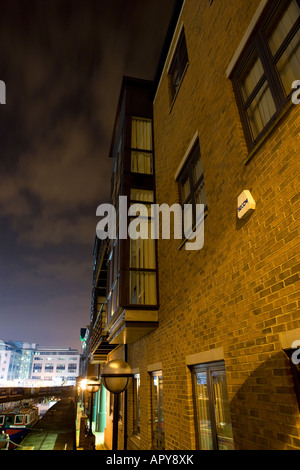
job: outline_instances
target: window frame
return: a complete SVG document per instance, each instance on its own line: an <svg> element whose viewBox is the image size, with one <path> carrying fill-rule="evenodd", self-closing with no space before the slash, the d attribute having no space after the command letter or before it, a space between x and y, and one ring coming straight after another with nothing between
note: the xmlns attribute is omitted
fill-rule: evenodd
<svg viewBox="0 0 300 470"><path fill-rule="evenodd" d="M140 374L134 374L133 381L133 435L136 437L140 437Z"/></svg>
<svg viewBox="0 0 300 470"><path fill-rule="evenodd" d="M289 0L278 0L275 2L269 2L245 47L244 48L238 61L231 74L232 83L248 149L250 152L259 143L272 127L279 117L287 108L294 90L291 88L290 92L287 96L276 65L292 41L299 29L300 23L300 17L295 23L285 38L274 56L271 51L268 40L277 23L290 3ZM247 110L263 88L265 82L268 85L276 110L267 123L254 139L252 135L251 125L247 115ZM248 64L252 61L253 56L260 59L264 72L245 102L242 91L242 82L250 68ZM300 8L300 0L295 0L299 8Z"/></svg>
<svg viewBox="0 0 300 470"><path fill-rule="evenodd" d="M171 108L176 98L180 88L187 68L189 64L189 59L186 38L184 26L182 26L180 33L179 31L178 39L177 43L174 49L174 52L171 59L167 74L168 78L169 85L170 101ZM173 75L177 65L179 76L178 85L176 89L173 82ZM181 47L184 42L185 47L184 58L186 57L186 61L184 62L181 61L180 52Z"/></svg>
<svg viewBox="0 0 300 470"><path fill-rule="evenodd" d="M151 412L151 431L152 445L151 449L156 450L165 450L165 442L164 419L164 406L163 377L162 370L156 371L151 371L150 376L150 380ZM159 429L157 432L155 429L155 406L157 406L158 421ZM155 376L157 379L157 391L156 402L154 395L154 380ZM160 376L162 381L162 399L161 396L161 392L159 388L159 380ZM161 409L163 413L163 421L161 421ZM161 425L163 422L163 430Z"/></svg>
<svg viewBox="0 0 300 470"><path fill-rule="evenodd" d="M193 218L193 230L195 229L196 221L196 192L203 182L204 186L204 191L205 191L204 170L195 183L194 180L193 165L200 157L203 168L203 166L199 138L197 137L190 150L187 158L182 169L176 179L178 184L179 189L179 193L180 203L183 208L185 204L192 204ZM187 179L189 180L190 188L190 192L188 196L184 201L182 198L182 192L183 182ZM208 207L207 202L204 208L204 219L208 212ZM206 191L205 193L205 199L206 197Z"/></svg>
<svg viewBox="0 0 300 470"><path fill-rule="evenodd" d="M224 371L226 377L225 361L223 360L200 364L196 364L189 366L191 372L192 380L193 407L194 411L194 419L196 442L196 446L197 450L201 450L201 432L199 426L198 408L197 404L196 381L196 374L202 372L206 372L207 384L207 390L209 401L209 407L211 427L211 435L213 450L218 450L218 438L217 433L215 413L214 406L214 397L212 388L211 383L212 372L220 370ZM234 446L234 440L233 443Z"/></svg>

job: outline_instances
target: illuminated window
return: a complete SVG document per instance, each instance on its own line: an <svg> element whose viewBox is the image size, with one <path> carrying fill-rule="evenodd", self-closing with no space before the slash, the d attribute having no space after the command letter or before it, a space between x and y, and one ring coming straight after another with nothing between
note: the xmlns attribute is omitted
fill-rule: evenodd
<svg viewBox="0 0 300 470"><path fill-rule="evenodd" d="M137 436L141 435L140 434L140 392L139 394L140 386L140 377L139 373L134 375L133 384L133 434Z"/></svg>
<svg viewBox="0 0 300 470"><path fill-rule="evenodd" d="M194 406L196 429L196 438L197 448L203 450L233 450L234 448L231 422L227 389L225 367L223 362L213 363L203 365L196 365L192 367Z"/></svg>
<svg viewBox="0 0 300 470"><path fill-rule="evenodd" d="M134 173L153 174L153 159L152 136L152 121L153 120L135 117L131 121L131 171Z"/></svg>
<svg viewBox="0 0 300 470"><path fill-rule="evenodd" d="M159 450L159 449L163 450L165 447L164 419L163 396L163 380L161 371L157 371L151 373L151 394L152 416L152 448Z"/></svg>

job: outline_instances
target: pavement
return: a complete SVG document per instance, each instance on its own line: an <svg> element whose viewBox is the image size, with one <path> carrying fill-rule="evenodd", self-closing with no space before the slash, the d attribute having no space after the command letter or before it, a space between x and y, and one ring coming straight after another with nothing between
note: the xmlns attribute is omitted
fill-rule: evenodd
<svg viewBox="0 0 300 470"><path fill-rule="evenodd" d="M76 450L76 438L75 425L76 413L74 401L73 399L61 399L47 411L47 412L39 421L32 430L22 441L20 446L18 446L16 450Z"/></svg>

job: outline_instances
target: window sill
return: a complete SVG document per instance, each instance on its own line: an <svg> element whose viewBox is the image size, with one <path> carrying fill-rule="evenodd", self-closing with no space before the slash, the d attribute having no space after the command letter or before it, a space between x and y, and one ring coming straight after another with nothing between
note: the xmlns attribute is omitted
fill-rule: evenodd
<svg viewBox="0 0 300 470"><path fill-rule="evenodd" d="M171 102L169 113L171 113L176 100L180 89L185 76L187 70L189 65L189 63L188 61L184 69L179 85L177 90Z"/></svg>
<svg viewBox="0 0 300 470"><path fill-rule="evenodd" d="M247 156L244 162L245 165L247 165L258 151L271 134L285 117L286 117L293 107L298 105L293 104L291 100L289 100L285 106L265 132L251 150Z"/></svg>

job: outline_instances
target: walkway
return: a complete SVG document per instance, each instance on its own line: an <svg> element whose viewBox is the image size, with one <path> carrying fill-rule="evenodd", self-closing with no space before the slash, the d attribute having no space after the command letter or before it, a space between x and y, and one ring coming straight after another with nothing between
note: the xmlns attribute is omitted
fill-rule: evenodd
<svg viewBox="0 0 300 470"><path fill-rule="evenodd" d="M76 415L75 407L73 399L62 399L52 406L36 425L33 429L22 441L20 446L16 450L75 450L76 448L75 421Z"/></svg>

